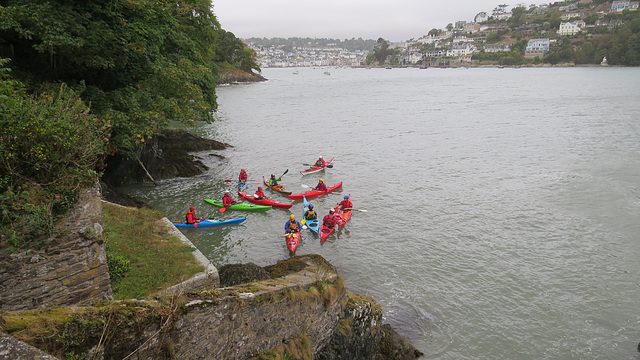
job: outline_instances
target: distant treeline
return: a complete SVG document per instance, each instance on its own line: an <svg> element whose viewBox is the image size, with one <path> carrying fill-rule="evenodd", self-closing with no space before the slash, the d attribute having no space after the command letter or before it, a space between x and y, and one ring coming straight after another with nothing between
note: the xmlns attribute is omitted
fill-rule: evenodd
<svg viewBox="0 0 640 360"><path fill-rule="evenodd" d="M343 48L352 51L362 50L369 51L373 49L376 44L376 40L359 38L345 39L344 40L325 38L307 38L293 37L291 38L252 38L244 39L245 42L255 48L257 47L268 48L273 46L277 47L281 47L286 50L290 50L294 48L307 47L324 47L333 46L339 48Z"/></svg>

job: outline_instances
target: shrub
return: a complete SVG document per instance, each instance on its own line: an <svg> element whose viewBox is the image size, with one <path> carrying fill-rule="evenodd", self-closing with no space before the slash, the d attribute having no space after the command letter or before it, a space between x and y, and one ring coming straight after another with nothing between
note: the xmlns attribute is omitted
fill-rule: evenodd
<svg viewBox="0 0 640 360"><path fill-rule="evenodd" d="M90 113L90 109L79 98L76 91L68 88L65 84L46 85L39 94L27 94L21 84L11 79L4 65L7 61L0 61L0 233L18 235L19 241L13 240L11 245L24 246L33 240L50 236L53 232L55 218L64 214L76 202L79 190L95 182L98 178L97 169L98 162L108 149L109 124L101 121Z"/></svg>

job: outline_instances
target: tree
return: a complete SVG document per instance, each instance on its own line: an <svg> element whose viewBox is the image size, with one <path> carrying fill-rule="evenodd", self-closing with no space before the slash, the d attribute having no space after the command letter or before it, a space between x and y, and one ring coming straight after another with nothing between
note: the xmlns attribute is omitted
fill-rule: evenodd
<svg viewBox="0 0 640 360"><path fill-rule="evenodd" d="M81 95L85 103L91 103L93 112L112 124L111 144L130 154L135 154L148 138L162 132L171 120L186 123L196 120L212 121L211 113L216 107L216 66L214 62L215 42L219 25L208 0L159 1L155 0L89 0L85 1L37 0L26 2L18 0L6 0L0 10L0 37L14 49L12 67L17 78L26 80L33 89L46 82L64 82L75 88L82 80L87 84Z"/></svg>
<svg viewBox="0 0 640 360"><path fill-rule="evenodd" d="M454 27L452 23L448 23L450 24L447 24L446 28L448 31L452 31L453 27Z"/></svg>
<svg viewBox="0 0 640 360"><path fill-rule="evenodd" d="M385 63L387 56L391 54L391 52L389 49L389 44L385 39L381 38L379 38L376 45L375 45L373 53L375 58L377 62L381 64Z"/></svg>
<svg viewBox="0 0 640 360"><path fill-rule="evenodd" d="M442 31L441 29L433 28L428 32L429 37L430 36L434 36L433 37L440 35Z"/></svg>

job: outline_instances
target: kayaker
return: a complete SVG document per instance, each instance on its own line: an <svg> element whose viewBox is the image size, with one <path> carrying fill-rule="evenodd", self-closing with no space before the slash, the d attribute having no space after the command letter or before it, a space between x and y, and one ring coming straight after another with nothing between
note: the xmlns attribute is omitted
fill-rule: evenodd
<svg viewBox="0 0 640 360"><path fill-rule="evenodd" d="M201 221L202 220L198 217L196 217L195 211L196 213L196 208L194 207L190 207L190 208L186 214L186 223L189 224L193 224Z"/></svg>
<svg viewBox="0 0 640 360"><path fill-rule="evenodd" d="M245 169L241 169L239 176L239 181L245 183L246 183L247 179L248 179L248 175Z"/></svg>
<svg viewBox="0 0 640 360"><path fill-rule="evenodd" d="M316 168L320 167L324 167L326 163L321 155L317 161L316 160L315 166Z"/></svg>
<svg viewBox="0 0 640 360"><path fill-rule="evenodd" d="M317 219L317 215L313 209L314 208L313 204L309 204L308 209L304 214L304 218L307 220L313 220Z"/></svg>
<svg viewBox="0 0 640 360"><path fill-rule="evenodd" d="M300 232L301 224L296 220L295 219L295 215L291 214L290 217L289 221L286 222L285 226L285 230L287 234L293 232Z"/></svg>
<svg viewBox="0 0 640 360"><path fill-rule="evenodd" d="M263 191L263 188L260 186L256 192L255 191L254 198L257 200L259 200L267 198Z"/></svg>
<svg viewBox="0 0 640 360"><path fill-rule="evenodd" d="M223 206L226 207L227 207L236 203L236 202L231 195L230 191L226 190L224 195L222 199Z"/></svg>
<svg viewBox="0 0 640 360"><path fill-rule="evenodd" d="M335 215L335 211L333 208L329 210L329 214L324 217L323 222L324 226L328 227L329 228L333 228L339 220L340 219L339 217Z"/></svg>
<svg viewBox="0 0 640 360"><path fill-rule="evenodd" d="M328 190L327 186L324 184L324 180L323 179L319 179L319 182L314 189L315 190L323 191L327 192Z"/></svg>
<svg viewBox="0 0 640 360"><path fill-rule="evenodd" d="M269 185L272 186L278 186L278 181L281 181L281 178L277 178L276 179L275 174L271 174L271 176L269 180Z"/></svg>
<svg viewBox="0 0 640 360"><path fill-rule="evenodd" d="M353 205L349 198L348 194L347 196L344 196L344 200L339 203L339 206L341 210L346 211L351 211Z"/></svg>

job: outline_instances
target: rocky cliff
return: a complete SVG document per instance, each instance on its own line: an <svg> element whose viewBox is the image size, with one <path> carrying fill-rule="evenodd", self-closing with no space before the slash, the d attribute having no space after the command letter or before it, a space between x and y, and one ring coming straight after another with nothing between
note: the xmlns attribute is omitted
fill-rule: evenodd
<svg viewBox="0 0 640 360"><path fill-rule="evenodd" d="M45 336L32 333L25 329L12 328L12 335L27 340L33 345L59 357L70 354L80 355L86 358L111 359L280 359L286 356L291 359L415 359L422 354L382 323L382 310L372 299L347 292L334 267L318 255L306 255L293 258L266 268L273 278L229 287L183 293L150 301L129 301L121 303L102 303L97 306L80 308L64 315L57 314L55 318L65 318Z"/></svg>

